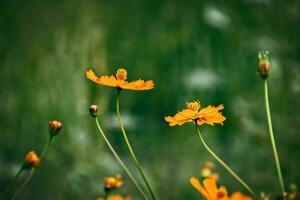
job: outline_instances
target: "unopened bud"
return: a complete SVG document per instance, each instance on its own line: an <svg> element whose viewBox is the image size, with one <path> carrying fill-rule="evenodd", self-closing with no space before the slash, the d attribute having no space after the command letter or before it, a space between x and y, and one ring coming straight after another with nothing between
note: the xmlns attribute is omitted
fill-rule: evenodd
<svg viewBox="0 0 300 200"><path fill-rule="evenodd" d="M104 184L106 189L115 189L121 187L123 184L123 180L121 175L118 175L114 177L105 177L104 180Z"/></svg>
<svg viewBox="0 0 300 200"><path fill-rule="evenodd" d="M266 79L268 77L270 69L271 69L271 67L269 59L269 51L263 51L259 52L258 56L259 60L258 71L260 76L264 79Z"/></svg>
<svg viewBox="0 0 300 200"><path fill-rule="evenodd" d="M55 120L51 121L49 121L48 126L49 124L49 128L50 136L51 138L57 135L61 129L63 124L62 123L62 122Z"/></svg>
<svg viewBox="0 0 300 200"><path fill-rule="evenodd" d="M40 159L35 152L36 151L31 150L33 151L31 151L26 154L25 161L26 162L25 166L28 167L32 167L36 168L38 167L40 163Z"/></svg>
<svg viewBox="0 0 300 200"><path fill-rule="evenodd" d="M92 117L97 117L98 111L98 106L96 105L91 105L89 109L89 111Z"/></svg>

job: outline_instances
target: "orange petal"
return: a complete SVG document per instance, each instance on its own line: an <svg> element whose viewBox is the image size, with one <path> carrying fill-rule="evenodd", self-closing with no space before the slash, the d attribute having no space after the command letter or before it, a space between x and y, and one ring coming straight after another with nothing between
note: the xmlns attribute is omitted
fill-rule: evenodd
<svg viewBox="0 0 300 200"><path fill-rule="evenodd" d="M217 190L216 180L215 180L211 178L206 178L203 182L204 186L208 192L208 195L211 197L216 197L216 196L218 189Z"/></svg>
<svg viewBox="0 0 300 200"><path fill-rule="evenodd" d="M243 194L239 192L236 192L232 194L230 198L230 200L252 200L252 198L248 196L244 195Z"/></svg>
<svg viewBox="0 0 300 200"><path fill-rule="evenodd" d="M90 69L86 71L86 77L91 80L95 82L98 78L95 74L91 69Z"/></svg>
<svg viewBox="0 0 300 200"><path fill-rule="evenodd" d="M145 81L143 80L138 80L136 81L128 82L120 86L122 89L135 90L149 90L154 88L154 84L152 80Z"/></svg>
<svg viewBox="0 0 300 200"><path fill-rule="evenodd" d="M194 188L198 190L201 195L207 199L209 198L207 197L209 197L207 192L203 186L202 186L197 178L193 177L190 179L190 182Z"/></svg>

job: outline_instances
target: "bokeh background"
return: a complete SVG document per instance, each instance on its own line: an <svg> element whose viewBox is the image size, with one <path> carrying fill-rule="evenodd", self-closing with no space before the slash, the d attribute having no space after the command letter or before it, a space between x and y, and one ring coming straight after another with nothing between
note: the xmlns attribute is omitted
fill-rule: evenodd
<svg viewBox="0 0 300 200"><path fill-rule="evenodd" d="M119 66L127 67L129 80L141 78L155 80L155 90L142 92L124 91L121 98L121 110L130 139L159 199L202 199L189 183L190 176L200 176L201 165L207 160L214 161L199 142L192 124L171 128L163 119L165 115L172 115L185 106L185 102L200 99L202 106L225 104L224 114L227 118L224 126L203 126L201 130L211 147L257 191L279 193L279 188L267 128L263 97L263 83L257 75L257 52L265 48L271 52L272 71L270 76L269 85L273 122L285 183L300 183L299 163L300 135L299 100L300 96L299 13L299 1L245 0L214 1L204 0L177 1L141 0L120 1L114 0L63 0L29 0L25 1L9 0L0 0L0 170L0 186L2 190L19 168L27 152L32 149L40 152L48 139L48 120L59 119L64 123L63 129L53 142L43 162L30 183L22 194L21 199L95 199L103 195L103 177L120 173L124 173L125 185L119 192L141 199L135 189L109 151L98 133L93 119L89 116L88 107L92 104L99 104L101 123L115 147L130 168L134 169L117 123L115 105L116 90L93 84L85 78L84 71L90 67L98 74L114 74ZM216 170L220 175L220 184L226 185L230 192L244 189L216 163Z"/></svg>

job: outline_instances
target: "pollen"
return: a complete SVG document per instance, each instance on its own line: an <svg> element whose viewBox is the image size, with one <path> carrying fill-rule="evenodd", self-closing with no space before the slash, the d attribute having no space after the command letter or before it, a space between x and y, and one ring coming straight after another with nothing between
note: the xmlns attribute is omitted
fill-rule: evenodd
<svg viewBox="0 0 300 200"><path fill-rule="evenodd" d="M120 80L125 81L127 78L127 71L125 69L121 68L120 67L117 71L116 76L117 80Z"/></svg>

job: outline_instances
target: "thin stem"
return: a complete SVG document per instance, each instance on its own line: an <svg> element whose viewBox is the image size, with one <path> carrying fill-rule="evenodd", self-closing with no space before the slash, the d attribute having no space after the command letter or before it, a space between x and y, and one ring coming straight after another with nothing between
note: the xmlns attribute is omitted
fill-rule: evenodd
<svg viewBox="0 0 300 200"><path fill-rule="evenodd" d="M95 117L95 121L97 125L98 129L106 143L111 151L115 157L116 159L123 168L136 187L141 194L145 200L149 200L149 199L137 182L131 173L120 158L110 143L103 131L98 121L98 119L99 118Z"/></svg>
<svg viewBox="0 0 300 200"><path fill-rule="evenodd" d="M29 174L24 182L20 187L12 198L12 200L15 200L18 196L23 190L29 182L31 179L35 171L35 168L31 168L30 172L29 173Z"/></svg>
<svg viewBox="0 0 300 200"><path fill-rule="evenodd" d="M284 183L281 171L280 163L276 147L275 139L274 137L272 125L271 114L269 104L268 90L268 86L267 79L265 79L264 82L264 89L265 103L267 119L269 132L271 143L272 147L277 170L278 176L279 181L283 197L285 200L285 190Z"/></svg>
<svg viewBox="0 0 300 200"><path fill-rule="evenodd" d="M24 165L22 165L20 169L18 171L14 178L11 180L9 184L5 189L3 193L4 194L6 194L10 189L11 188L13 187L16 182L23 171L24 169Z"/></svg>
<svg viewBox="0 0 300 200"><path fill-rule="evenodd" d="M196 129L200 138L201 141L204 146L213 157L229 172L232 176L248 190L255 199L259 199L258 198L254 191L238 176L227 164L212 151L208 146L204 140L199 129L197 123L196 125Z"/></svg>
<svg viewBox="0 0 300 200"><path fill-rule="evenodd" d="M136 157L134 152L131 146L124 128L120 113L119 103L120 101L120 90L118 90L116 104L117 113L118 119L121 129L123 136L130 153L133 160L137 168L149 191L153 200L155 200L156 199L154 194L148 181L137 158Z"/></svg>
<svg viewBox="0 0 300 200"><path fill-rule="evenodd" d="M40 156L40 163L41 161L49 147L50 143L51 145L52 138L50 137L42 152Z"/></svg>
<svg viewBox="0 0 300 200"><path fill-rule="evenodd" d="M29 174L24 182L20 187L15 194L12 199L13 199L13 200L17 198L18 196L26 186L28 184L32 177L35 171L35 168L33 167L31 167ZM50 144L52 140L51 136L43 149L41 154L40 157L40 163L48 149Z"/></svg>

